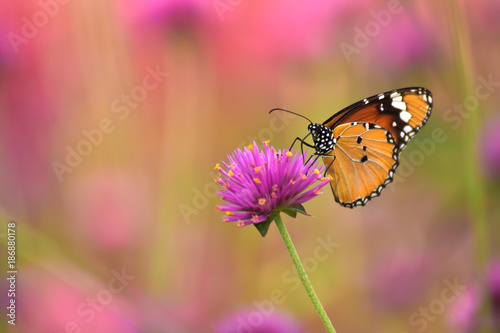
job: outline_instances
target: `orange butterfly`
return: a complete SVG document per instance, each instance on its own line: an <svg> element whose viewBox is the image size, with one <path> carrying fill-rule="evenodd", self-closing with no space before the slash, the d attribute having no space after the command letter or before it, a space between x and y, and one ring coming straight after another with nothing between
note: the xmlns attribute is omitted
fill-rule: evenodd
<svg viewBox="0 0 500 333"><path fill-rule="evenodd" d="M391 91L372 96L349 106L338 112L321 124L314 124L307 117L282 109L274 109L269 112L280 110L298 115L310 121L308 128L309 134L302 139L296 138L292 145L298 140L304 145L315 149L314 155L322 157L327 168L326 172L331 176L330 184L336 201L343 206L351 208L364 205L373 198L379 196L381 192L389 183L393 181L394 173L399 163L399 155L408 142L425 124L430 116L432 107L432 93L427 89L420 87L410 87ZM312 145L304 141L311 134L314 144Z"/></svg>

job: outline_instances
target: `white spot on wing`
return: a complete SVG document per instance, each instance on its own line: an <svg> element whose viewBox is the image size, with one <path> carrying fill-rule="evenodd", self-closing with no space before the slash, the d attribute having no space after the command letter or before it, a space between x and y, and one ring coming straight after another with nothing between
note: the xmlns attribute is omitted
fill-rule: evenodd
<svg viewBox="0 0 500 333"><path fill-rule="evenodd" d="M392 102L392 106L395 108L399 109L403 111L406 111L406 103L405 103L401 101L397 101L393 100Z"/></svg>
<svg viewBox="0 0 500 333"><path fill-rule="evenodd" d="M412 132L413 130L413 128L411 126L407 125L402 129L407 133Z"/></svg>
<svg viewBox="0 0 500 333"><path fill-rule="evenodd" d="M400 117L404 122L408 123L412 116L410 113L405 110L404 109L401 113L400 111Z"/></svg>

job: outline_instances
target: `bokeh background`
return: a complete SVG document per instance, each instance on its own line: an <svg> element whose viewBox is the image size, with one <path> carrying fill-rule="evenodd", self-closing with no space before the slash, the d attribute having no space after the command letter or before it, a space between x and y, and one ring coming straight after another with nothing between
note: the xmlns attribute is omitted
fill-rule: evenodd
<svg viewBox="0 0 500 333"><path fill-rule="evenodd" d="M298 0L146 0L100 1L41 0L16 2L3 0L0 5L0 205L1 276L7 276L7 222L16 221L17 243L16 326L6 323L8 280L1 278L2 332L221 332L228 333L321 332L325 331L303 288L298 285L288 253L275 227L263 239L255 228L221 223L214 166L237 147L268 139L277 148L286 148L295 137L307 135L306 120L286 114L267 114L274 107L288 108L319 122L353 102L384 91L407 86L424 86L434 93L434 111L428 123L403 152L395 182L365 207L349 210L336 204L329 190L305 205L313 217L286 218L286 223L317 292L338 332L499 332L500 320L500 278L498 237L500 232L500 5L499 1Z"/></svg>

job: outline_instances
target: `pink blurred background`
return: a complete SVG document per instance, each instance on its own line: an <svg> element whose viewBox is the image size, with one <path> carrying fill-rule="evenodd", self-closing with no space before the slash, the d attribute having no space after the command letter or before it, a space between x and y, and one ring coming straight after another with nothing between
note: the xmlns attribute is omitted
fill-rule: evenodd
<svg viewBox="0 0 500 333"><path fill-rule="evenodd" d="M7 222L17 221L17 326L10 325L2 312L1 332L207 332L228 333L321 332L325 331L303 288L298 285L288 253L275 227L263 239L254 228L221 223L213 166L233 150L254 141L268 140L277 148L286 148L295 138L307 135L307 121L285 114L267 114L274 107L287 108L320 122L351 103L380 92L407 86L424 86L434 93L434 111L428 123L403 153L395 182L366 207L349 210L336 204L329 190L305 206L313 216L285 220L311 280L338 332L493 332L500 327L499 237L500 233L500 65L500 6L498 1L323 1L164 0L84 1L44 0L0 3L0 231L2 276L6 275ZM7 282L3 278L0 287L3 310L7 301Z"/></svg>

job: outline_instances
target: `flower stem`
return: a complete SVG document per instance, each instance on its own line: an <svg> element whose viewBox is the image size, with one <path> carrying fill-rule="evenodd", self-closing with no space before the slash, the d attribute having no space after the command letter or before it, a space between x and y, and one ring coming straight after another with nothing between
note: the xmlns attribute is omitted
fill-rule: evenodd
<svg viewBox="0 0 500 333"><path fill-rule="evenodd" d="M278 214L275 220L277 226L279 230L287 248L298 273L307 292L309 296L325 327L329 333L336 333L336 332L322 305L317 296L310 282L293 244L288 232L284 225L280 215Z"/></svg>

